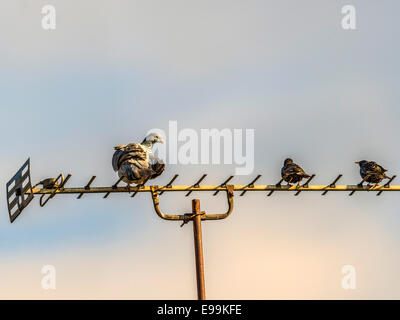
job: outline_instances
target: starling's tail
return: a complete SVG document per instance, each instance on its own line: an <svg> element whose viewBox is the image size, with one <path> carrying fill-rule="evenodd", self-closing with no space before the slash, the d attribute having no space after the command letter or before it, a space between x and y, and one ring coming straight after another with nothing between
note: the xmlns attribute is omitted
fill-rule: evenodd
<svg viewBox="0 0 400 320"><path fill-rule="evenodd" d="M387 179L391 179L391 177L390 177L385 174L384 173L384 178Z"/></svg>
<svg viewBox="0 0 400 320"><path fill-rule="evenodd" d="M309 175L305 173L303 175L304 178L310 178L310 175Z"/></svg>

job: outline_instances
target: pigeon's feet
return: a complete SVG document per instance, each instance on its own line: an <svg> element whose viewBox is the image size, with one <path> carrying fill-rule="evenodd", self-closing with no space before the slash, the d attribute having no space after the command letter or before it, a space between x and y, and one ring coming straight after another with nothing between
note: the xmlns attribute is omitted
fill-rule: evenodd
<svg viewBox="0 0 400 320"><path fill-rule="evenodd" d="M146 186L145 185L143 182L142 184L138 184L136 185L137 189L142 189Z"/></svg>
<svg viewBox="0 0 400 320"><path fill-rule="evenodd" d="M147 179L142 183L137 186L139 187L137 188L142 189L146 186L145 185L149 179Z"/></svg>

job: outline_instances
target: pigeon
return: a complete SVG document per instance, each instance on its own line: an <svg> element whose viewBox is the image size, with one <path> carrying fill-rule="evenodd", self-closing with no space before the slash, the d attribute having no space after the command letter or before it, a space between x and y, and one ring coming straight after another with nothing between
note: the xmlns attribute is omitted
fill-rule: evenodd
<svg viewBox="0 0 400 320"><path fill-rule="evenodd" d="M289 158L285 159L283 168L281 170L281 175L283 180L287 182L289 186L292 183L296 183L299 185L301 180L304 178L308 178L311 177L307 174L305 172L300 166L294 163L292 159Z"/></svg>
<svg viewBox="0 0 400 320"><path fill-rule="evenodd" d="M159 158L153 154L152 149L154 143L164 143L163 139L158 134L152 133L145 137L142 143L130 143L127 145L119 145L114 147L115 151L112 160L112 164L114 171L118 172L120 179L126 183L128 188L130 188L130 184L134 183L142 187L149 179L153 179L161 175L165 168L164 162Z"/></svg>
<svg viewBox="0 0 400 320"><path fill-rule="evenodd" d="M384 179L390 179L385 172L388 171L374 161L360 160L362 161L357 161L354 163L359 164L360 168L360 174L363 179L360 184L361 186L364 181L368 182L368 186L371 183L375 183L375 186L378 186L380 182Z"/></svg>

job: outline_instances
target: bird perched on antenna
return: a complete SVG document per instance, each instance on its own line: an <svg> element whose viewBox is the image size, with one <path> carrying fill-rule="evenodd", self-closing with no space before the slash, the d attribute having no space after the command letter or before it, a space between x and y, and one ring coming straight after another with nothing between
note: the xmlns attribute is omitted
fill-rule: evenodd
<svg viewBox="0 0 400 320"><path fill-rule="evenodd" d="M282 167L281 172L282 179L288 183L289 186L292 183L296 183L299 185L301 180L304 178L308 178L311 177L307 174L305 172L300 166L294 163L292 159L288 158L284 160L284 166Z"/></svg>
<svg viewBox="0 0 400 320"><path fill-rule="evenodd" d="M112 164L114 171L118 172L120 179L128 184L128 189L131 183L134 183L142 187L149 179L153 179L160 175L165 170L165 163L152 152L152 148L155 143L164 143L163 139L156 133L151 133L146 136L142 143L131 143L127 145L121 145L114 147L115 151L112 160Z"/></svg>
<svg viewBox="0 0 400 320"><path fill-rule="evenodd" d="M43 180L42 180L33 186L32 188L34 188L39 185L42 185L43 187L43 189L52 189L57 188L60 186L58 182L58 178L47 178ZM64 177L65 176L61 175L61 184L64 180Z"/></svg>
<svg viewBox="0 0 400 320"><path fill-rule="evenodd" d="M389 179L391 178L386 175L387 170L375 162L374 161L360 160L362 161L357 161L354 163L359 164L360 168L360 174L363 179L360 183L359 185L362 185L365 180L368 184L369 187L370 183L375 183L375 186L379 186L379 182L380 182L384 179Z"/></svg>

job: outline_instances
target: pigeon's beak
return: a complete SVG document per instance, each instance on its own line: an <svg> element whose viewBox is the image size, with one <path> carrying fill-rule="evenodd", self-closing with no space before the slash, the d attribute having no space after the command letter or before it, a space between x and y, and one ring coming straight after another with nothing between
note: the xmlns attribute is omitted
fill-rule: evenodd
<svg viewBox="0 0 400 320"><path fill-rule="evenodd" d="M361 162L357 161L356 160L355 164L359 164Z"/></svg>

